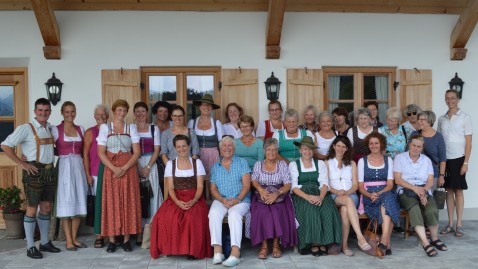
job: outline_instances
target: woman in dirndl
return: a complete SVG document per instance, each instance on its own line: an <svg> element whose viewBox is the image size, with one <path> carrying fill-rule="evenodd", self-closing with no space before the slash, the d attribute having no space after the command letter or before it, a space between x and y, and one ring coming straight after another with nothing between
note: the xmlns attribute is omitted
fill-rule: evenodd
<svg viewBox="0 0 478 269"><path fill-rule="evenodd" d="M110 237L107 252L111 253L116 251L115 235L124 235L124 240L122 247L125 252L131 252L130 235L140 233L142 229L142 222L139 187L139 178L136 163L141 154L139 140L139 136L135 127L125 123L125 119L129 109L129 104L124 100L117 100L112 104L113 120L110 124L102 124L100 128L100 132L97 139L98 143L98 154L104 165L103 182L101 235Z"/></svg>

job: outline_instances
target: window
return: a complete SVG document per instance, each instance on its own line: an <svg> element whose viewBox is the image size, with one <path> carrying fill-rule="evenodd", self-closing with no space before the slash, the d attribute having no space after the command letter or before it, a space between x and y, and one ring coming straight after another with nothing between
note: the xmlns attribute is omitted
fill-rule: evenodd
<svg viewBox="0 0 478 269"><path fill-rule="evenodd" d="M172 104L177 104L182 106L186 111L187 117L186 122L190 119L195 118L199 115L199 111L197 107L193 106L193 101L200 99L205 94L212 94L216 103L220 103L220 99L218 93L218 82L220 81L221 67L215 67L143 67L141 69L143 81L145 84L145 97L147 103L151 107L158 101L167 101ZM221 115L215 115L217 119Z"/></svg>
<svg viewBox="0 0 478 269"><path fill-rule="evenodd" d="M14 131L15 125L15 107L14 86L10 85L0 85L0 141L4 141L8 135L9 135ZM4 151L0 149L0 152Z"/></svg>
<svg viewBox="0 0 478 269"><path fill-rule="evenodd" d="M386 118L386 112L389 107L393 106L394 102L393 87L393 82L396 77L396 68L334 68L324 68L324 77L326 89L325 105L327 110L331 111L338 106L342 106L351 112L363 106L366 101L376 101L379 105L379 118L383 123Z"/></svg>

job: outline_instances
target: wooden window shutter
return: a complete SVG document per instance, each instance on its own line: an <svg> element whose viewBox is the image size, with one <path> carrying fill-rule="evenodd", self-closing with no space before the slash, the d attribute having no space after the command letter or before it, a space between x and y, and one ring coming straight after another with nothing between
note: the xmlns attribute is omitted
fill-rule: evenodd
<svg viewBox="0 0 478 269"><path fill-rule="evenodd" d="M319 111L324 110L323 72L322 69L287 69L287 108L295 108L301 115L304 108L309 105L314 105ZM303 121L302 116L299 121Z"/></svg>
<svg viewBox="0 0 478 269"><path fill-rule="evenodd" d="M133 113L133 107L136 102L141 101L140 76L140 69L119 69L117 70L102 70L102 98L103 104L107 105L111 109L112 104L117 100L120 99L126 100L129 104L130 108L126 118L126 123L133 123L134 116ZM112 117L109 118L112 120Z"/></svg>
<svg viewBox="0 0 478 269"><path fill-rule="evenodd" d="M417 69L399 69L400 77L400 107L402 111L409 104L415 104L419 106L423 110L432 110L432 70L424 69L419 70Z"/></svg>
<svg viewBox="0 0 478 269"><path fill-rule="evenodd" d="M227 104L234 102L240 105L244 110L244 114L252 117L257 122L259 116L258 111L259 106L258 101L258 69L222 69L221 108L220 113L225 121L224 115Z"/></svg>

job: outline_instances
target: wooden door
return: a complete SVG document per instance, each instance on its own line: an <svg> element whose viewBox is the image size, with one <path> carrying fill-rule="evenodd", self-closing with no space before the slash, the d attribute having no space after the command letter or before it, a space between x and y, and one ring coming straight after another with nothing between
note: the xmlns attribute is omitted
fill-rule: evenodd
<svg viewBox="0 0 478 269"><path fill-rule="evenodd" d="M234 102L240 105L244 109L244 114L252 117L257 123L258 117L258 110L259 106L258 101L258 69L222 69L222 86L220 96L221 94L221 115L224 115L226 107L229 103Z"/></svg>
<svg viewBox="0 0 478 269"><path fill-rule="evenodd" d="M432 71L425 69L403 69L399 70L400 78L399 84L400 88L400 109L403 111L405 107L409 104L415 104L419 106L423 110L432 110Z"/></svg>
<svg viewBox="0 0 478 269"><path fill-rule="evenodd" d="M287 69L287 108L295 108L301 115L306 106L313 105L320 111L324 110L325 104L324 105L323 74L322 69Z"/></svg>
<svg viewBox="0 0 478 269"><path fill-rule="evenodd" d="M28 122L29 111L33 109L33 105L29 106L28 102L27 75L27 68L0 68L0 143L18 126ZM22 178L22 169L10 159L0 149L0 188L15 186L19 187L22 191L22 197L24 198ZM0 229L5 229L3 217L0 213ZM19 157L22 153L20 147L16 147L16 152Z"/></svg>
<svg viewBox="0 0 478 269"><path fill-rule="evenodd" d="M127 123L133 123L134 116L133 113L133 107L136 102L141 101L140 76L140 69L120 69L118 70L102 70L102 96L103 104L107 105L111 109L112 104L117 100L120 99L126 100L129 103L130 107L126 120Z"/></svg>

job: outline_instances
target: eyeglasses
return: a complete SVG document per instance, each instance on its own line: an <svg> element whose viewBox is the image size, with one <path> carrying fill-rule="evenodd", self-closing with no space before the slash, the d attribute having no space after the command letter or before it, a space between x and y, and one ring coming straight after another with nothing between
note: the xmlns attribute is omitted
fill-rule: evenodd
<svg viewBox="0 0 478 269"><path fill-rule="evenodd" d="M281 109L269 109L269 112L274 112L281 111Z"/></svg>
<svg viewBox="0 0 478 269"><path fill-rule="evenodd" d="M417 112L409 112L408 111L407 116L409 116L409 117L413 115L417 115Z"/></svg>
<svg viewBox="0 0 478 269"><path fill-rule="evenodd" d="M175 118L181 118L185 116L183 115L173 115L170 117Z"/></svg>

